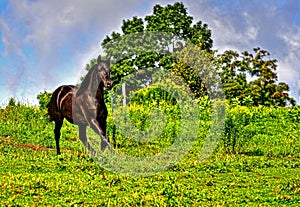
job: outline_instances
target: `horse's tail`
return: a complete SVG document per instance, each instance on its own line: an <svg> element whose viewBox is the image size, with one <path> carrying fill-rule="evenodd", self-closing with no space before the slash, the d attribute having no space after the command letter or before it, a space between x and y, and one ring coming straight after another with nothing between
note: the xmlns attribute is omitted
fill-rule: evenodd
<svg viewBox="0 0 300 207"><path fill-rule="evenodd" d="M56 118L58 111L57 100L60 89L61 91L62 85L61 87L57 88L53 93L49 102L46 107L47 107L47 114L49 117L48 121L49 119L50 123L51 121L55 121L56 120L55 116Z"/></svg>
<svg viewBox="0 0 300 207"><path fill-rule="evenodd" d="M54 121L54 112L53 99L53 95L52 95L50 100L48 104L46 105L47 109L47 114L49 118L48 117L49 122Z"/></svg>

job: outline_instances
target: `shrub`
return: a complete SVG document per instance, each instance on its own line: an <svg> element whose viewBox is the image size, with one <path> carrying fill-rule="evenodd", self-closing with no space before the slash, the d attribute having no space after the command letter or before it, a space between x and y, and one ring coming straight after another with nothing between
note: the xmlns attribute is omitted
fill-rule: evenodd
<svg viewBox="0 0 300 207"><path fill-rule="evenodd" d="M231 153L236 153L243 147L246 142L250 140L251 136L251 134L245 133L247 127L251 122L253 114L249 108L245 106L241 106L237 105L237 106L231 108L229 107L227 108L227 112L225 122L225 126L223 134L222 143L225 151Z"/></svg>
<svg viewBox="0 0 300 207"><path fill-rule="evenodd" d="M39 99L39 103L40 109L46 109L46 107L49 102L51 98L52 94L53 93L49 92L43 91L45 92L40 92L37 96L38 101Z"/></svg>

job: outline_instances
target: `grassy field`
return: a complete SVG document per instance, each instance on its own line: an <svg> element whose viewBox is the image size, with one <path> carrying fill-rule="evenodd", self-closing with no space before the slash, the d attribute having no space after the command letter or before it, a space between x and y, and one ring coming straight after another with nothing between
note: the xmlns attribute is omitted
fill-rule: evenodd
<svg viewBox="0 0 300 207"><path fill-rule="evenodd" d="M200 162L201 150L201 134L191 150L185 156L182 160L167 170L158 174L146 177L125 176L106 170L92 160L83 149L77 136L77 132L75 127L65 122L62 131L61 148L65 151L58 157L55 152L55 144L53 136L53 123L48 123L44 110L36 107L18 105L20 106L10 106L0 110L0 206L300 206L300 134L299 108L253 108L237 107L228 109L225 134L214 154L207 160ZM126 147L136 147L127 143L117 134L118 149L126 151ZM202 125L203 134L207 133L208 125Z"/></svg>

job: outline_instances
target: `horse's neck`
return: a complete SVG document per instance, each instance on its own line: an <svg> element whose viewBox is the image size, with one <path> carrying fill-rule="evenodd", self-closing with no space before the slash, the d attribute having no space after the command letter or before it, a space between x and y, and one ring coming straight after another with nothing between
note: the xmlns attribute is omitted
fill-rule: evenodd
<svg viewBox="0 0 300 207"><path fill-rule="evenodd" d="M94 71L90 71L84 80L82 84L78 90L77 95L86 94L84 95L92 96L96 96L96 94L98 94L99 89L100 91L103 90L102 82L99 86L99 82L100 82L96 77L95 78Z"/></svg>

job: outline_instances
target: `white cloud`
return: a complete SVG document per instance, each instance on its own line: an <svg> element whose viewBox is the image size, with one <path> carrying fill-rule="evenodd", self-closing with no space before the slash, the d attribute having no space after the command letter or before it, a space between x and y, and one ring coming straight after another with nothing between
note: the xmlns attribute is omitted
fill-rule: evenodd
<svg viewBox="0 0 300 207"><path fill-rule="evenodd" d="M124 18L130 18L145 11L147 5L145 0L128 0L124 1L114 0L109 1L99 0L60 0L42 1L20 0L11 0L8 4L7 8L1 12L0 21L0 26L2 37L2 41L5 47L6 60L10 62L6 70L10 70L12 74L3 76L5 84L10 90L10 95L20 94L19 90L23 91L22 87L12 87L15 82L23 83L23 88L30 87L33 94L34 98L39 91L46 89L54 90L59 84L71 84L78 80L78 71L81 71L85 61L88 63L90 55L98 48L105 35L109 34L114 30L118 30ZM0 71L4 71L3 64Z"/></svg>
<svg viewBox="0 0 300 207"><path fill-rule="evenodd" d="M188 8L192 16L194 16L196 21L200 20L204 23L207 23L209 27L212 31L212 37L214 41L214 47L221 51L232 49L236 50L244 50L256 40L259 34L260 28L256 21L256 19L251 13L247 11L242 9L239 1L234 1L235 6L227 6L234 2L229 0L226 5L225 0L221 5L219 1L202 0L197 2L188 2Z"/></svg>
<svg viewBox="0 0 300 207"><path fill-rule="evenodd" d="M290 29L287 31L281 33L281 37L285 42L290 50L295 51L299 51L300 47L300 27L295 27L297 28Z"/></svg>
<svg viewBox="0 0 300 207"><path fill-rule="evenodd" d="M284 81L286 81L290 83L290 84L293 88L293 95L296 96L300 96L299 92L300 88L300 34L300 27L296 28L290 28L289 30L285 30L285 32L281 32L279 35L285 43L286 47L283 51L285 55L284 55L282 59L279 63L279 68L282 70L279 70L279 77Z"/></svg>
<svg viewBox="0 0 300 207"><path fill-rule="evenodd" d="M21 43L16 47L21 47L27 44L32 45L37 50L37 54L47 57L53 53L57 54L56 50L63 46L79 50L87 47L92 43L99 44L104 35L112 30L113 26L120 25L123 16L130 10L137 7L141 7L142 1L135 0L123 1L114 0L110 1L88 0L84 1L80 0L64 0L39 1L17 0L11 0L8 9L2 17L2 29L7 26L6 30L11 30L12 26L14 29L14 33L7 34L2 35L6 38L13 34L14 40L4 42L11 44L16 41ZM7 48L10 45L6 44Z"/></svg>
<svg viewBox="0 0 300 207"><path fill-rule="evenodd" d="M15 41L13 33L11 30L11 29L3 19L0 19L0 24L2 35L2 41L3 43L6 47L6 52L3 53L3 55L8 55L6 54L12 53L16 54L20 56L23 56L23 53L19 46L19 41Z"/></svg>

